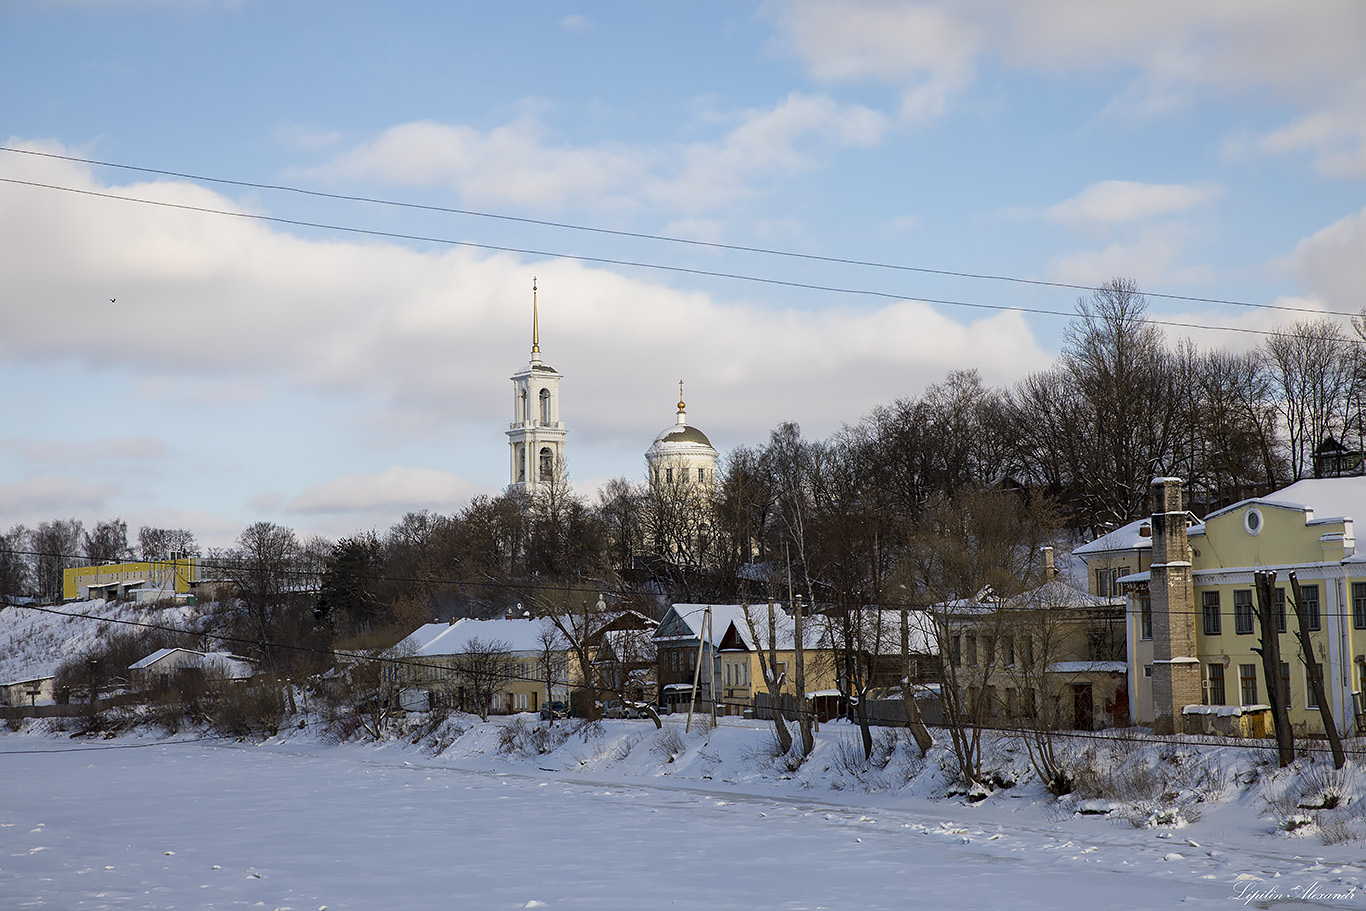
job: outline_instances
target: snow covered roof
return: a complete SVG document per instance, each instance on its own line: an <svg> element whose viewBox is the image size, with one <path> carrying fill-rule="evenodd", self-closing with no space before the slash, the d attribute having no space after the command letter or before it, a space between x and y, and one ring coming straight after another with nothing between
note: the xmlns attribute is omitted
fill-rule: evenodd
<svg viewBox="0 0 1366 911"><path fill-rule="evenodd" d="M220 675L231 680L243 680L251 678L255 672L253 665L247 660L227 652L214 652L204 654L189 665L197 667L206 672Z"/></svg>
<svg viewBox="0 0 1366 911"><path fill-rule="evenodd" d="M1211 514L1213 516L1237 509L1250 503L1255 503L1292 508L1306 509L1310 511L1307 521L1319 522L1334 519L1366 518L1366 476L1312 479L1302 480L1262 498L1246 500Z"/></svg>
<svg viewBox="0 0 1366 911"><path fill-rule="evenodd" d="M189 651L176 648L163 648L155 651L144 658L129 666L129 670L142 670L155 664L177 651Z"/></svg>
<svg viewBox="0 0 1366 911"><path fill-rule="evenodd" d="M511 619L479 620L464 618L450 624L438 623L425 624L394 647L393 652L404 656L425 657L462 654L468 651L470 642L477 639L486 645L497 643L513 652L538 652L542 650L541 634L543 622L538 619Z"/></svg>
<svg viewBox="0 0 1366 911"><path fill-rule="evenodd" d="M1150 518L1145 516L1134 520L1089 542L1074 549L1071 553L1084 559L1102 554L1152 548L1151 534L1142 534L1145 525L1150 527ZM1202 535L1205 527L1194 514L1188 512L1188 536Z"/></svg>

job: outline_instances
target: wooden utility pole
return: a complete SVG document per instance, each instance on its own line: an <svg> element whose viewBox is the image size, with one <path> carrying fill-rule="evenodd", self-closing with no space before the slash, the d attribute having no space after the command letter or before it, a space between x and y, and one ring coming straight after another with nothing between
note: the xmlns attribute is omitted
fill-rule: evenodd
<svg viewBox="0 0 1366 911"><path fill-rule="evenodd" d="M1257 615L1261 632L1261 647L1253 650L1260 653L1266 680L1268 703L1271 708L1280 766L1285 767L1294 761L1294 744L1288 716L1288 709L1281 684L1280 666L1279 633L1274 616L1274 587L1276 572L1271 570L1261 570L1254 574L1257 605Z"/></svg>
<svg viewBox="0 0 1366 911"><path fill-rule="evenodd" d="M701 624L698 649L698 655L695 665L688 717L685 726L685 733L690 731L691 722L693 717L696 701L702 663L705 655L704 647L710 634L711 616L711 610L709 605L704 612L704 617ZM713 723L715 717L713 708Z"/></svg>
<svg viewBox="0 0 1366 911"><path fill-rule="evenodd" d="M1320 713L1336 769L1342 769L1346 763L1345 755L1325 689L1323 673L1314 651L1300 586L1295 571L1290 571L1289 578L1292 590L1293 606L1297 621L1297 633L1311 688Z"/></svg>

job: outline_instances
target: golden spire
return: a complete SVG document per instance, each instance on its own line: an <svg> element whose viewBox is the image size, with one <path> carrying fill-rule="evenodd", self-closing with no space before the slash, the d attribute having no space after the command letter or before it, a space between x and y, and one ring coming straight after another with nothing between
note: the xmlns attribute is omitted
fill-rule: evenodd
<svg viewBox="0 0 1366 911"><path fill-rule="evenodd" d="M678 414L680 415L680 419L685 413L685 403L683 397L683 389L684 381L680 379L679 383L680 391L680 398L678 404Z"/></svg>
<svg viewBox="0 0 1366 911"><path fill-rule="evenodd" d="M533 340L532 353L539 353L538 313L536 291L537 293L537 280L533 276Z"/></svg>

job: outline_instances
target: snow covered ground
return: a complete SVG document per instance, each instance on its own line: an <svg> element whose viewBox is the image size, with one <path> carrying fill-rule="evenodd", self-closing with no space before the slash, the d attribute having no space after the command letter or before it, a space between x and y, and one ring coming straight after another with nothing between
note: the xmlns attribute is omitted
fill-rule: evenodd
<svg viewBox="0 0 1366 911"><path fill-rule="evenodd" d="M733 720L714 730L684 734L676 716L661 734L647 721L612 721L595 730L560 722L552 738L536 735L532 721L454 719L419 746L399 740L376 744L326 745L307 727L259 745L214 741L168 742L143 733L98 741L51 736L36 723L0 738L0 908L307 909L774 909L1366 907L1366 848L1358 839L1325 846L1316 825L1290 826L1268 808L1268 799L1293 780L1240 749L1208 750L1188 781L1202 806L1175 800L1121 815L1115 802L1073 799L1055 803L1025 781L976 803L946 796L941 756L922 763L900 743L878 769L851 771L844 748L856 735L848 725L826 725L816 752L795 774L763 755L764 725ZM1361 795L1361 769L1338 780L1348 798ZM1150 761L1179 766L1190 754L1154 751ZM1342 807L1350 827L1362 821Z"/></svg>

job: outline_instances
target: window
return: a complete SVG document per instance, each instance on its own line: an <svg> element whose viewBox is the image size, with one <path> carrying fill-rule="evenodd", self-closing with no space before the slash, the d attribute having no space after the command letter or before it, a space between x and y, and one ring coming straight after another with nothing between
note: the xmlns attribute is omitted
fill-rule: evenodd
<svg viewBox="0 0 1366 911"><path fill-rule="evenodd" d="M551 423L551 392L547 389L543 388L540 392L539 396L540 404L540 422L547 425Z"/></svg>
<svg viewBox="0 0 1366 911"><path fill-rule="evenodd" d="M1145 678L1152 678L1152 664L1144 665L1144 674Z"/></svg>
<svg viewBox="0 0 1366 911"><path fill-rule="evenodd" d="M705 476L705 468L697 468L697 481L700 483L704 482Z"/></svg>
<svg viewBox="0 0 1366 911"><path fill-rule="evenodd" d="M1151 602L1150 598L1145 597L1140 600L1140 637L1144 640L1153 640L1153 618Z"/></svg>
<svg viewBox="0 0 1366 911"><path fill-rule="evenodd" d="M983 641L984 655L984 662L988 667L994 664L996 656L996 637L988 635L984 637Z"/></svg>
<svg viewBox="0 0 1366 911"><path fill-rule="evenodd" d="M950 662L952 667L959 667L961 663L961 635L952 635L950 645Z"/></svg>
<svg viewBox="0 0 1366 911"><path fill-rule="evenodd" d="M684 466L681 470L681 479L683 483L687 483L689 479L689 468Z"/></svg>
<svg viewBox="0 0 1366 911"><path fill-rule="evenodd" d="M1209 663L1207 676L1208 682L1208 705L1226 705L1226 700L1224 668L1223 663Z"/></svg>
<svg viewBox="0 0 1366 911"><path fill-rule="evenodd" d="M1323 680L1323 666L1320 664L1313 669L1318 672L1311 675L1306 667L1306 704L1308 708L1315 709L1319 708L1318 702L1313 684L1315 679L1321 687Z"/></svg>
<svg viewBox="0 0 1366 911"><path fill-rule="evenodd" d="M666 469L666 478L665 476L666 483L673 483L673 469L674 468L670 467Z"/></svg>
<svg viewBox="0 0 1366 911"><path fill-rule="evenodd" d="M1241 697L1241 705L1248 706L1258 704L1256 666L1255 664L1240 664L1239 673Z"/></svg>
<svg viewBox="0 0 1366 911"><path fill-rule="evenodd" d="M1282 687L1282 695L1284 703L1288 708L1291 704L1290 667L1287 662L1282 662L1280 666L1280 672Z"/></svg>
<svg viewBox="0 0 1366 911"><path fill-rule="evenodd" d="M1321 630L1321 623L1319 601L1319 590L1317 585L1302 585L1300 589L1302 604L1306 619L1307 628L1312 631Z"/></svg>
<svg viewBox="0 0 1366 911"><path fill-rule="evenodd" d="M1250 635L1253 631L1253 625L1252 590L1239 590L1234 592L1235 634L1241 635Z"/></svg>
<svg viewBox="0 0 1366 911"><path fill-rule="evenodd" d="M1352 586L1352 596L1353 624L1355 629L1366 629L1366 583L1356 581Z"/></svg>
<svg viewBox="0 0 1366 911"><path fill-rule="evenodd" d="M1202 592L1203 629L1204 635L1219 635L1221 631L1220 602L1220 593L1215 590Z"/></svg>
<svg viewBox="0 0 1366 911"><path fill-rule="evenodd" d="M1275 591L1274 607L1277 632L1282 633L1286 632L1286 593L1284 587L1278 587Z"/></svg>
<svg viewBox="0 0 1366 911"><path fill-rule="evenodd" d="M1002 648L1004 664L1009 667L1015 666L1015 656L1014 639L1010 636L1002 637Z"/></svg>
<svg viewBox="0 0 1366 911"><path fill-rule="evenodd" d="M1101 597L1108 597L1110 594L1110 571L1106 568L1098 568L1096 571L1096 594Z"/></svg>
<svg viewBox="0 0 1366 911"><path fill-rule="evenodd" d="M977 637L969 634L966 638L965 648L967 653L967 664L974 667L978 664L977 645Z"/></svg>

